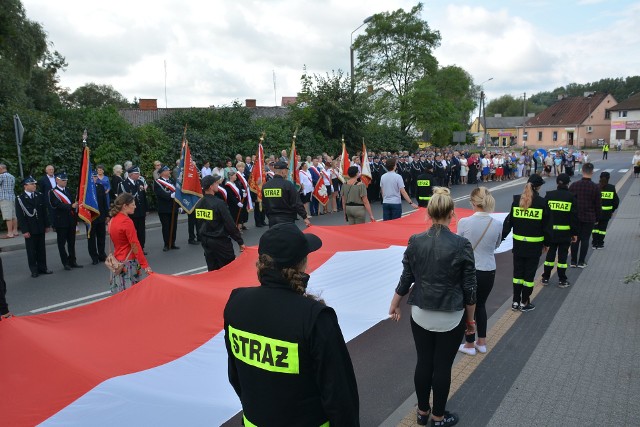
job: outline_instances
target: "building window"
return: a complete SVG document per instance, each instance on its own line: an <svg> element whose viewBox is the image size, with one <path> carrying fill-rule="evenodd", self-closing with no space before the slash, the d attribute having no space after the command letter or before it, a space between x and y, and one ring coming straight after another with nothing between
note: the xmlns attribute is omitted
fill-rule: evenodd
<svg viewBox="0 0 640 427"><path fill-rule="evenodd" d="M629 112L626 111L619 111L618 113L618 117L621 118L625 118L627 117L627 113Z"/></svg>
<svg viewBox="0 0 640 427"><path fill-rule="evenodd" d="M542 141L542 137L543 133L542 131L538 131L538 141Z"/></svg>
<svg viewBox="0 0 640 427"><path fill-rule="evenodd" d="M557 141L558 139L558 133L557 131L553 131L553 141Z"/></svg>
<svg viewBox="0 0 640 427"><path fill-rule="evenodd" d="M610 112L607 108L607 110L605 110L605 117L603 118L607 119L610 119L611 117Z"/></svg>
<svg viewBox="0 0 640 427"><path fill-rule="evenodd" d="M626 130L616 130L616 139L625 140L626 138Z"/></svg>

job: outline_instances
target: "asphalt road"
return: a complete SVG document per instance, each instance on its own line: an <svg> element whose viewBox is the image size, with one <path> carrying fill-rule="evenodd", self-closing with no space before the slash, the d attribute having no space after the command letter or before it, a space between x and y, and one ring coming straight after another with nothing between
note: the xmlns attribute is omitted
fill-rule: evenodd
<svg viewBox="0 0 640 427"><path fill-rule="evenodd" d="M378 425L413 393L413 367L415 363L415 352L406 315L399 324L384 321L350 342L349 346L358 379L361 405L361 425ZM63 270L55 245L47 245L48 266L55 274L34 279L30 277L24 250L2 253L6 281L8 286L7 298L12 312L19 315L37 314L64 309L108 297L108 271L102 264L92 266L85 239L76 243L78 261L85 268L68 271ZM147 241L148 259L155 272L166 274L193 274L206 271L201 246L187 244L186 222L178 225L177 244L182 249L163 252L160 228L147 230ZM498 265L495 285L487 305L489 316L511 296L511 254L502 254L497 257ZM602 170L611 172L613 184L617 183L630 166L631 152L611 152L607 161L600 160L599 153L594 152L591 156L596 168L595 181ZM509 208L513 195L521 192L526 179L487 184L496 199L496 212L506 212ZM452 194L458 207L469 208L468 196L474 185L461 185L452 187ZM313 225L344 225L344 218L340 213L312 218ZM245 231L243 236L247 245L257 245L260 236L265 229L254 228L250 219L249 230ZM556 187L555 178L547 178L541 194ZM372 206L375 218L382 218L382 206L378 202ZM389 300L392 294L395 283L389 287ZM405 203L403 207L407 212L411 208Z"/></svg>

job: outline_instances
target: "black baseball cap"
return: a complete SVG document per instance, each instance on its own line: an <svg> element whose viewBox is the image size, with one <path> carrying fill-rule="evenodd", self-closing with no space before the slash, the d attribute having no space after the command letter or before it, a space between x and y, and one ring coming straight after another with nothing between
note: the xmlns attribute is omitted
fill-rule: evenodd
<svg viewBox="0 0 640 427"><path fill-rule="evenodd" d="M259 255L267 255L271 257L278 266L283 268L292 267L296 265L305 258L308 254L317 250L322 247L322 240L317 236L310 233L303 233L294 223L282 223L272 227L263 234L260 239L258 251Z"/></svg>
<svg viewBox="0 0 640 427"><path fill-rule="evenodd" d="M536 174L531 174L527 182L532 184L534 187L538 187L543 185L545 182L540 175Z"/></svg>
<svg viewBox="0 0 640 427"><path fill-rule="evenodd" d="M288 169L289 165L287 162L282 161L278 161L274 164L273 168L282 170L283 169Z"/></svg>
<svg viewBox="0 0 640 427"><path fill-rule="evenodd" d="M556 181L557 184L567 185L570 183L570 179L571 179L569 175L565 173L561 173L561 174L557 176Z"/></svg>
<svg viewBox="0 0 640 427"><path fill-rule="evenodd" d="M203 178L202 177L201 183L202 189L205 190L209 188L212 185L220 180L221 178L219 175L215 174L213 175L208 175Z"/></svg>

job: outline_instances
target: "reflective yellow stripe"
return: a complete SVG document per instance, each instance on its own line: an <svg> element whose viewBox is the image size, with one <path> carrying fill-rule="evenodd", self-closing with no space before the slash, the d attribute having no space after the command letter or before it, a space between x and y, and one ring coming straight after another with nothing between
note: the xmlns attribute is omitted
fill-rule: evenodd
<svg viewBox="0 0 640 427"><path fill-rule="evenodd" d="M417 200L430 200L431 198L432 197L422 196L417 198L419 199Z"/></svg>
<svg viewBox="0 0 640 427"><path fill-rule="evenodd" d="M535 283L534 282L530 282L524 281L521 283L526 287L534 287Z"/></svg>
<svg viewBox="0 0 640 427"><path fill-rule="evenodd" d="M541 220L542 216L543 210L539 208L522 209L518 207L513 207L513 217L516 218L526 219Z"/></svg>
<svg viewBox="0 0 640 427"><path fill-rule="evenodd" d="M214 216L213 214L213 210L207 209L196 209L195 213L196 215L196 219L213 220Z"/></svg>
<svg viewBox="0 0 640 427"><path fill-rule="evenodd" d="M603 231L595 229L592 232L595 234L599 234L606 235L606 231Z"/></svg>
<svg viewBox="0 0 640 427"><path fill-rule="evenodd" d="M552 267L556 264L553 262L549 262L545 261L544 264L545 266L549 266Z"/></svg>
<svg viewBox="0 0 640 427"><path fill-rule="evenodd" d="M430 180L417 180L417 186L422 187L427 187L431 185L430 182Z"/></svg>
<svg viewBox="0 0 640 427"><path fill-rule="evenodd" d="M602 199L613 199L614 197L614 192L604 191L602 191L601 194Z"/></svg>
<svg viewBox="0 0 640 427"><path fill-rule="evenodd" d="M524 280L520 279L513 278L513 283L516 284L521 284L523 281Z"/></svg>
<svg viewBox="0 0 640 427"><path fill-rule="evenodd" d="M567 212L571 210L572 203L570 202L562 202L549 200L548 204L551 210L560 211L567 211Z"/></svg>
<svg viewBox="0 0 640 427"><path fill-rule="evenodd" d="M555 230L570 230L570 226L568 225L554 225L553 228Z"/></svg>
<svg viewBox="0 0 640 427"><path fill-rule="evenodd" d="M258 426L254 424L248 420L244 414L243 415L243 423L245 427L256 427ZM320 427L329 427L330 425L329 421L328 421L319 426Z"/></svg>
<svg viewBox="0 0 640 427"><path fill-rule="evenodd" d="M602 206L602 210L613 210L613 206Z"/></svg>
<svg viewBox="0 0 640 427"><path fill-rule="evenodd" d="M563 268L565 269L569 267L567 266L569 265L565 264L558 263L557 266L559 268Z"/></svg>
<svg viewBox="0 0 640 427"><path fill-rule="evenodd" d="M270 189L272 188L266 188L264 189L263 190L263 196L269 198L277 197L281 197L282 193L282 189L278 188Z"/></svg>
<svg viewBox="0 0 640 427"><path fill-rule="evenodd" d="M542 242L544 241L544 237L534 237L522 236L514 234L513 235L513 239L525 242Z"/></svg>
<svg viewBox="0 0 640 427"><path fill-rule="evenodd" d="M232 351L235 357L247 364L267 371L290 374L299 374L298 344L271 338L251 333L236 329L229 325L228 328L229 339Z"/></svg>

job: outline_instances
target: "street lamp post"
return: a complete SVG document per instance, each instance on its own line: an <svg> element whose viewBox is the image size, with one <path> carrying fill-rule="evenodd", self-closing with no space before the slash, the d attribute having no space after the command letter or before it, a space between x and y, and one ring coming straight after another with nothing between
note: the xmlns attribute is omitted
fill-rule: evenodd
<svg viewBox="0 0 640 427"><path fill-rule="evenodd" d="M354 55L353 38L353 34L360 28L368 23L373 19L373 15L363 20L362 24L361 24L355 29L351 32L350 43L350 65L351 89L353 93L355 88L354 71Z"/></svg>

